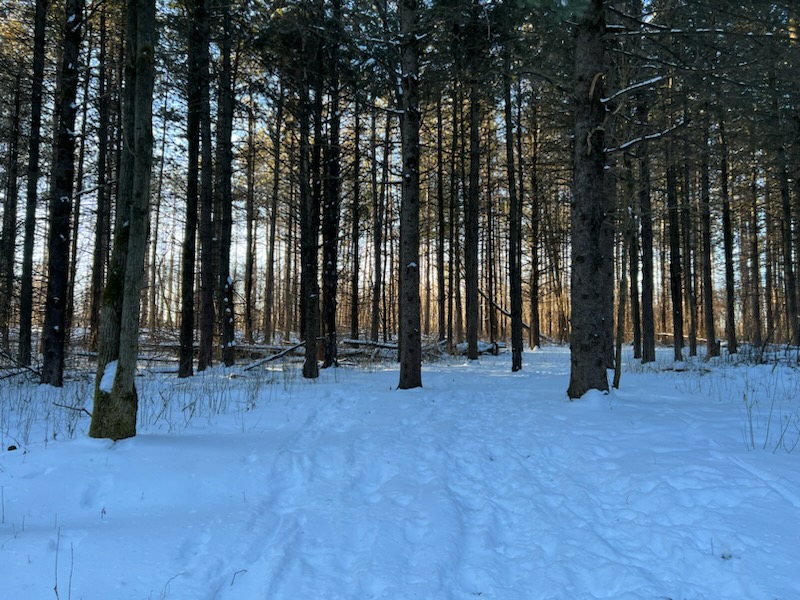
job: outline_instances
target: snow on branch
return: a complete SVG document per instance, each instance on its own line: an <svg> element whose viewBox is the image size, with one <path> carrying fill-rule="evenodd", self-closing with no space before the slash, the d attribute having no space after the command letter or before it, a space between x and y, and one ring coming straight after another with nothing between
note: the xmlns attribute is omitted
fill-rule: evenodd
<svg viewBox="0 0 800 600"><path fill-rule="evenodd" d="M661 138L671 133L686 124L685 120L682 119L671 127L665 130L641 136L628 141L615 148L606 148L605 151L607 154L625 150L630 147L639 143Z"/></svg>
<svg viewBox="0 0 800 600"><path fill-rule="evenodd" d="M601 99L601 102L605 104L620 96L624 95L641 88L650 86L656 83L672 76L672 74L667 74L654 77L645 81L635 83L620 90L608 97Z"/></svg>

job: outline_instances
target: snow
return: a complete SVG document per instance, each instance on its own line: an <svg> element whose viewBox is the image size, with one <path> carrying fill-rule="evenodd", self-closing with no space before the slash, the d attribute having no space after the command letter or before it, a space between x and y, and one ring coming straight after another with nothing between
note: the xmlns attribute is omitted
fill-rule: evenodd
<svg viewBox="0 0 800 600"><path fill-rule="evenodd" d="M23 600L44 598L289 599L452 599L639 598L787 599L800 597L800 481L797 477L800 415L800 374L794 369L686 362L686 371L676 372L666 360L647 368L628 358L621 389L567 400L569 353L565 348L544 347L524 355L524 370L511 374L509 353L470 362L459 358L423 367L423 388L399 392L396 365L322 370L319 381L303 381L297 363L258 373L214 368L188 380L152 373L140 379L140 436L115 443L87 438L88 418L82 412L52 408L89 394L90 382L70 381L61 398L53 388L0 380L0 443L21 448L0 454L0 577L4 597Z"/></svg>
<svg viewBox="0 0 800 600"><path fill-rule="evenodd" d="M115 360L108 363L105 368L99 386L99 390L104 393L110 394L112 391L117 369L118 361Z"/></svg>

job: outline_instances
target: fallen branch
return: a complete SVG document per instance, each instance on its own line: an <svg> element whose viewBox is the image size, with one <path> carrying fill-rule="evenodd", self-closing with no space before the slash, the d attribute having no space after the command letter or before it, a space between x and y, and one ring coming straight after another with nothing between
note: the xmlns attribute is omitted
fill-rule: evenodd
<svg viewBox="0 0 800 600"><path fill-rule="evenodd" d="M83 412L91 418L93 414L86 409L87 408L81 407L76 407L62 404L53 402L54 406L74 411L79 412Z"/></svg>
<svg viewBox="0 0 800 600"><path fill-rule="evenodd" d="M301 342L284 350L276 354L270 356L263 359L258 360L242 368L243 371L248 371L267 363L277 360L298 349L304 346L306 342Z"/></svg>

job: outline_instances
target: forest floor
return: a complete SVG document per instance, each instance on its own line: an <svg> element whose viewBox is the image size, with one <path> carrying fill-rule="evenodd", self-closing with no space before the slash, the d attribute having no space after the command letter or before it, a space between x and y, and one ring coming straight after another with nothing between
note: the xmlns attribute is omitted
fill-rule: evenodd
<svg viewBox="0 0 800 600"><path fill-rule="evenodd" d="M689 361L676 370L665 354L645 368L628 358L620 389L608 395L592 392L572 403L566 397L570 358L566 348L547 347L524 354L524 371L511 374L509 353L469 362L460 358L423 366L423 389L398 392L396 365L327 369L316 382L303 381L296 363L256 372L215 368L188 380L152 373L140 377L140 435L117 443L89 439L87 410L91 410L88 378L77 378L60 391L11 378L0 383L0 597L17 600L386 599L728 599L800 599L800 372L794 367Z"/></svg>

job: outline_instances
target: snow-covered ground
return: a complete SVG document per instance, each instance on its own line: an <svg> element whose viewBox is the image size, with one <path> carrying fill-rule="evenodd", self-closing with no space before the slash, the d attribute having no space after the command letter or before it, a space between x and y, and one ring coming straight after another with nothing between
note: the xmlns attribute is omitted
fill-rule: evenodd
<svg viewBox="0 0 800 600"><path fill-rule="evenodd" d="M397 368L327 369L315 383L301 380L298 367L232 377L220 368L187 381L164 375L143 376L140 436L116 443L88 439L86 414L57 405L76 407L88 397L88 382L73 382L61 391L8 379L0 383L0 599L94 599L435 599L800 599L800 445L800 373L787 367L690 364L684 372L670 371L666 361L646 370L630 362L620 389L607 396L592 392L578 402L567 401L569 354L563 347L525 353L523 372L510 374L510 355L424 366L422 390L397 391Z"/></svg>

